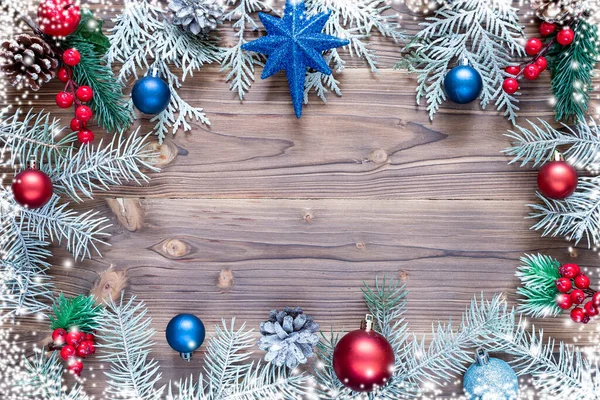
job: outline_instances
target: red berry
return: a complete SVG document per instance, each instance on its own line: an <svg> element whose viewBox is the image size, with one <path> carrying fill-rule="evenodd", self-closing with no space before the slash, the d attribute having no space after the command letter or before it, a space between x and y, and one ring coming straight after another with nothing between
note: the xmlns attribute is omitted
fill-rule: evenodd
<svg viewBox="0 0 600 400"><path fill-rule="evenodd" d="M513 94L518 90L519 86L518 81L514 78L506 78L503 83L502 87L505 92L509 94Z"/></svg>
<svg viewBox="0 0 600 400"><path fill-rule="evenodd" d="M539 29L542 36L547 36L553 33L556 29L556 25L554 23L550 23L543 21L540 25Z"/></svg>
<svg viewBox="0 0 600 400"><path fill-rule="evenodd" d="M584 304L584 310L588 316L592 317L598 315L599 311L598 310L594 305L592 301L590 301Z"/></svg>
<svg viewBox="0 0 600 400"><path fill-rule="evenodd" d="M535 64L529 64L524 68L523 73L524 77L529 80L533 80L537 79L540 73L540 71L539 67Z"/></svg>
<svg viewBox="0 0 600 400"><path fill-rule="evenodd" d="M73 4L72 0L43 0L38 7L38 24L43 33L48 35L64 37L74 33L80 22L81 16L79 6Z"/></svg>
<svg viewBox="0 0 600 400"><path fill-rule="evenodd" d="M71 48L64 51L62 56L63 62L67 65L72 67L78 65L81 60L81 55L79 51L75 48Z"/></svg>
<svg viewBox="0 0 600 400"><path fill-rule="evenodd" d="M83 105L77 107L75 114L77 119L83 122L87 122L91 119L93 114L91 109L87 106Z"/></svg>
<svg viewBox="0 0 600 400"><path fill-rule="evenodd" d="M575 35L573 30L569 28L564 28L558 32L556 38L557 42L563 46L565 46L569 45L573 42Z"/></svg>
<svg viewBox="0 0 600 400"><path fill-rule="evenodd" d="M89 340L84 340L81 344L85 343L87 347L88 351L88 355L92 355L95 354L96 348L95 349L95 344L93 341Z"/></svg>
<svg viewBox="0 0 600 400"><path fill-rule="evenodd" d="M72 132L77 132L81 130L85 127L85 124L81 121L76 118L73 118L70 123L70 128Z"/></svg>
<svg viewBox="0 0 600 400"><path fill-rule="evenodd" d="M60 355L62 359L66 361L71 358L75 356L76 352L76 350L74 346L70 345L67 345L63 346L60 352Z"/></svg>
<svg viewBox="0 0 600 400"><path fill-rule="evenodd" d="M68 108L72 106L74 99L73 95L71 93L65 92L59 92L56 96L56 104L61 108Z"/></svg>
<svg viewBox="0 0 600 400"><path fill-rule="evenodd" d="M589 316L587 316L584 310L585 309L583 309L579 307L576 307L571 310L570 314L571 318L574 322L581 323L585 323L589 322Z"/></svg>
<svg viewBox="0 0 600 400"><path fill-rule="evenodd" d="M77 346L76 351L76 353L78 357L80 357L84 358L89 355L91 354L90 349L90 343L92 343L87 341L83 341Z"/></svg>
<svg viewBox="0 0 600 400"><path fill-rule="evenodd" d="M87 144L93 142L94 138L94 134L91 130L87 129L84 129L79 131L77 137L78 137L78 141L82 144Z"/></svg>
<svg viewBox="0 0 600 400"><path fill-rule="evenodd" d="M577 290L573 290L570 294L570 297L573 304L582 304L585 299L585 294L582 290L576 289Z"/></svg>
<svg viewBox="0 0 600 400"><path fill-rule="evenodd" d="M67 69L63 67L60 67L57 73L57 78L58 76L59 80L65 83L69 81L70 77L70 75Z"/></svg>
<svg viewBox="0 0 600 400"><path fill-rule="evenodd" d="M569 278L571 279L576 277L580 272L580 267L576 264L563 264L559 269L559 274L564 277Z"/></svg>
<svg viewBox="0 0 600 400"><path fill-rule="evenodd" d="M542 44L541 40L536 38L532 38L527 41L527 42L525 46L525 50L528 56L534 56L538 54L541 50L543 45Z"/></svg>
<svg viewBox="0 0 600 400"><path fill-rule="evenodd" d="M84 336L84 340L87 341L89 341L93 343L95 342L95 338L94 334L90 333L86 333Z"/></svg>
<svg viewBox="0 0 600 400"><path fill-rule="evenodd" d="M590 284L590 280L588 276L582 273L578 275L575 278L574 282L576 287L580 289L585 289L589 288Z"/></svg>
<svg viewBox="0 0 600 400"><path fill-rule="evenodd" d="M600 292L595 292L592 297L592 302L595 307L600 307Z"/></svg>
<svg viewBox="0 0 600 400"><path fill-rule="evenodd" d="M61 328L56 328L52 333L52 339L55 345L61 345L65 343L66 336L67 334L66 330L65 330Z"/></svg>
<svg viewBox="0 0 600 400"><path fill-rule="evenodd" d="M76 347L83 339L83 333L79 331L74 330L69 332L68 332L66 336L66 343L71 346Z"/></svg>
<svg viewBox="0 0 600 400"><path fill-rule="evenodd" d="M79 377L83 369L83 364L80 360L76 360L74 359L69 362L68 369L69 372Z"/></svg>
<svg viewBox="0 0 600 400"><path fill-rule="evenodd" d="M81 86L76 90L76 95L79 100L84 102L88 102L92 100L93 96L93 91L91 87L87 86Z"/></svg>
<svg viewBox="0 0 600 400"><path fill-rule="evenodd" d="M545 57L541 56L536 59L535 63L539 68L541 73L542 72L547 69L548 64L547 60Z"/></svg>
<svg viewBox="0 0 600 400"><path fill-rule="evenodd" d="M570 291L572 287L572 285L571 280L567 278L561 277L555 281L555 284L558 291L562 293L566 293Z"/></svg>
<svg viewBox="0 0 600 400"><path fill-rule="evenodd" d="M518 66L508 66L505 68L505 72L511 75L517 76L520 71L520 67Z"/></svg>
<svg viewBox="0 0 600 400"><path fill-rule="evenodd" d="M558 307L564 310L570 309L573 303L569 295L567 294L558 294L556 298L556 303Z"/></svg>

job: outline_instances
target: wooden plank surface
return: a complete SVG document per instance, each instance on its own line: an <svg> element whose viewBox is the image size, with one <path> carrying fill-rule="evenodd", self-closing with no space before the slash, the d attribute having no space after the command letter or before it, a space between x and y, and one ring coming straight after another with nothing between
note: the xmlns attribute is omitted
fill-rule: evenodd
<svg viewBox="0 0 600 400"><path fill-rule="evenodd" d="M404 280L410 292L407 319L414 333L425 334L438 319L457 318L473 296L503 292L514 305L518 259L524 252L542 252L567 260L576 260L597 276L597 256L592 250L578 249L573 259L563 239L543 239L529 228L526 203L535 202L535 171L506 164L509 160L500 152L510 144L504 135L510 124L494 109L481 110L477 104L459 106L445 103L433 123L414 100L415 77L390 68L401 56L399 46L376 36L372 42L380 57L382 70L375 75L354 59L339 77L344 94L341 98L330 95L326 105L312 97L300 121L294 117L284 75L256 82L243 104L232 94L217 67L207 67L186 82L179 94L193 104L204 107L213 125L194 124L194 130L168 140L177 157L147 185L118 187L77 208L100 210L113 221L111 247L102 247L103 257L77 263L62 249L56 248L51 272L58 289L72 295L88 292L100 273L111 265L128 273L131 283L127 293L147 302L157 334L153 354L161 363L164 381L199 372L202 364L201 352L187 365L168 347L163 334L167 321L178 312L193 312L202 318L210 332L221 319L237 318L256 328L272 308L300 305L328 330L353 329L366 311L360 296L361 285L383 275ZM547 77L533 83L523 83L522 118L552 118ZM101 398L103 378L98 360L86 361L87 391ZM571 342L574 328L565 329L565 318L534 321L551 335ZM40 92L34 106L51 110L68 122L70 115L51 106L59 85L53 83ZM47 334L47 323L24 318L18 329L24 333L38 331L37 337L27 336L33 343ZM131 203L125 216L110 212L105 199L124 198ZM398 5L408 32L415 32L419 21ZM232 287L218 287L218 278L222 270L231 270L234 279ZM138 122L146 131L153 125L142 118ZM443 390L444 397L457 390L452 384ZM137 221L128 228L122 224L123 219ZM225 27L222 34L225 40L233 33ZM584 334L581 344L591 341Z"/></svg>

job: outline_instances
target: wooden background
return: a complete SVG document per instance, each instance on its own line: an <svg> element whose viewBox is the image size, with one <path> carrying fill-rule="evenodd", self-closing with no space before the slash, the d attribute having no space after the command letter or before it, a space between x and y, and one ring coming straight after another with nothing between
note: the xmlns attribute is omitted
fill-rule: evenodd
<svg viewBox="0 0 600 400"><path fill-rule="evenodd" d="M424 108L415 106L415 77L391 68L401 57L399 46L376 36L372 40L380 58L381 71L375 75L358 60L350 60L348 69L339 75L344 97L331 96L325 105L313 97L300 120L295 119L284 74L256 83L242 104L230 90L218 66L208 67L187 82L179 94L193 104L204 107L213 125L194 124L193 132L180 133L167 142L177 157L145 187L120 186L78 207L101 211L113 220L111 247L102 248L103 257L76 263L63 249L56 248L52 274L58 289L70 295L87 293L100 273L110 266L127 271L130 281L128 293L147 303L156 332L153 356L160 361L164 380L183 377L201 371L202 353L186 364L166 343L163 330L171 317L182 312L195 313L212 332L215 324L234 317L254 328L275 308L300 305L327 330L355 329L366 311L359 292L363 282L373 283L377 275L403 279L409 292L407 318L413 333L428 334L434 321L456 319L475 295L502 292L514 303L517 280L513 275L523 253L542 252L589 267L595 277L597 256L593 250L578 249L570 253L564 239L543 239L530 228L526 204L535 201L536 171L511 165L501 151L510 144L504 134L511 125L491 107L484 111L476 104L464 106L445 103L432 124ZM527 118L553 119L547 74L539 82L522 82L521 123ZM568 326L567 317L534 321L550 335L570 341L580 327ZM86 390L101 398L103 378L98 360L85 360ZM41 91L35 105L59 113L52 101L60 86L54 83ZM410 14L403 5L395 5L409 34L416 31L420 16ZM18 329L24 332L39 330L38 337L48 335L46 323L27 318ZM224 285L218 277L230 269L234 281ZM458 390L450 384L442 393L447 397ZM232 31L225 27L222 35L230 38ZM528 32L536 30L526 17ZM145 128L153 126L146 120L140 121ZM590 343L585 334L579 343ZM70 113L63 113L66 125Z"/></svg>

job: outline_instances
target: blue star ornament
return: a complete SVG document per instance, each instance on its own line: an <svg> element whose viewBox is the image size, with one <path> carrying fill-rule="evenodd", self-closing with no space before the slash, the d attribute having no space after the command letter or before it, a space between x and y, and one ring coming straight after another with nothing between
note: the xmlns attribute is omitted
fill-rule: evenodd
<svg viewBox="0 0 600 400"><path fill-rule="evenodd" d="M349 41L322 33L331 13L320 13L311 18L307 17L304 1L294 0L287 0L284 15L281 19L264 13L258 13L268 35L243 45L242 49L268 55L268 59L265 65L261 78L265 79L285 69L296 116L301 118L307 67L328 75L332 74L331 70L323 58L322 52L330 49L348 45Z"/></svg>

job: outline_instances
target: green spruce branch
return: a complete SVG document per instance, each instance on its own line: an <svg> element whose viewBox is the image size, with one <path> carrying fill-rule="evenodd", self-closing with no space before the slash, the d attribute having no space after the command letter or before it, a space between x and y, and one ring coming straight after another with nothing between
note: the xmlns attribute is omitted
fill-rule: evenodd
<svg viewBox="0 0 600 400"><path fill-rule="evenodd" d="M49 315L50 324L50 329L54 329L61 328L67 330L75 328L83 332L92 332L98 328L98 319L101 313L101 306L97 305L94 296L89 296L81 295L74 297L67 297L61 293L56 299L52 307L53 314Z"/></svg>
<svg viewBox="0 0 600 400"><path fill-rule="evenodd" d="M556 296L558 293L556 289L555 282L560 276L558 269L561 266L557 259L547 256L539 254L537 255L526 255L521 258L521 265L517 270L516 275L521 282L521 286L517 290L517 294L521 296L520 302L518 308L519 312L534 318L559 315L563 311L556 305Z"/></svg>

